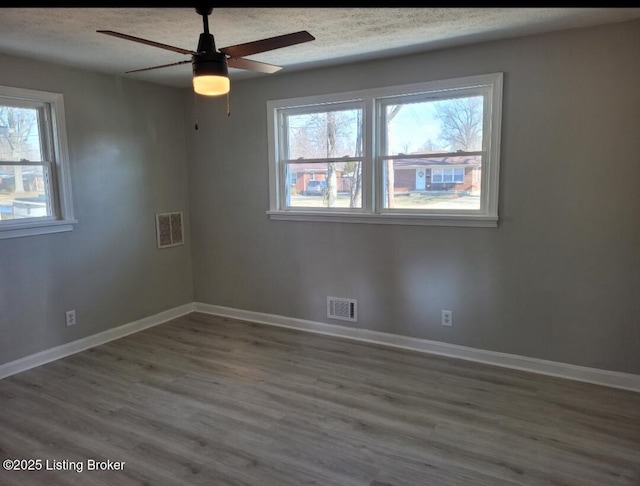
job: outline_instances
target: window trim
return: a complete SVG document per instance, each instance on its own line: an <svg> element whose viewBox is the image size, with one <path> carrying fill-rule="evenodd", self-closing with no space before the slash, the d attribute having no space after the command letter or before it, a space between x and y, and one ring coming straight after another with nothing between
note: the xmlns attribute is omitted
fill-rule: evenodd
<svg viewBox="0 0 640 486"><path fill-rule="evenodd" d="M503 72L355 91L267 101L268 158L269 162L269 210L265 213L273 220L364 223L380 224L496 227L498 222L498 201L503 82ZM415 95L440 95L444 92L471 91L482 91L484 96L484 111L483 132L491 135L483 138L483 164L481 202L481 209L460 211L448 209L433 209L426 213L422 210L412 210L397 208L383 208L383 163L394 156L384 155L383 138L375 122L381 118L377 112L387 99L396 98L400 100ZM278 157L282 139L276 140L276 135L282 137L282 130L276 131L280 117L278 110L294 110L317 109L324 105L351 103L364 103L363 124L362 208L345 208L308 208L302 209L282 206L282 192L287 189L280 186L282 166Z"/></svg>
<svg viewBox="0 0 640 486"><path fill-rule="evenodd" d="M64 232L72 230L77 221L74 217L73 202L69 164L69 152L68 148L63 94L57 93L13 87L0 85L0 100L7 97L13 101L26 101L30 103L39 103L48 106L47 112L50 118L49 122L51 126L51 159L50 164L52 175L51 192L51 199L55 215L38 218L30 218L15 220L5 220L0 225L0 239Z"/></svg>

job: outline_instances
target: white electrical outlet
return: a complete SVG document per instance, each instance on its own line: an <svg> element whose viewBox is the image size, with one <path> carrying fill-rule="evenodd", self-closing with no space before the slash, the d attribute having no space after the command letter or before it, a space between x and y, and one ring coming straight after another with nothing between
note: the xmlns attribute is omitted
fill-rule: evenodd
<svg viewBox="0 0 640 486"><path fill-rule="evenodd" d="M442 323L441 321L442 326L451 326L453 325L452 318L452 311L450 310L442 310Z"/></svg>
<svg viewBox="0 0 640 486"><path fill-rule="evenodd" d="M71 310L66 312L66 325L67 327L76 325L76 314L75 310Z"/></svg>

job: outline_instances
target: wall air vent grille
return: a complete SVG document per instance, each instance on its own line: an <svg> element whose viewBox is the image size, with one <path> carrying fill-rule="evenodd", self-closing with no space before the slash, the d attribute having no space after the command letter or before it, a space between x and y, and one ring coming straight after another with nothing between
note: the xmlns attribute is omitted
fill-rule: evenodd
<svg viewBox="0 0 640 486"><path fill-rule="evenodd" d="M171 213L160 213L156 215L156 221L157 243L159 249L181 245L184 243L183 230L183 216L182 212L173 212Z"/></svg>
<svg viewBox="0 0 640 486"><path fill-rule="evenodd" d="M334 297L327 297L327 317L333 319L344 320L346 321L357 322L357 301L353 299L349 299Z"/></svg>

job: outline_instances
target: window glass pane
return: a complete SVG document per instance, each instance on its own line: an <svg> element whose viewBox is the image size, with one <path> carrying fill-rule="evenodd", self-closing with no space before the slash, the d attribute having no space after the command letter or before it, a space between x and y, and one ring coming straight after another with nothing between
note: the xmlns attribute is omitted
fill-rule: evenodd
<svg viewBox="0 0 640 486"><path fill-rule="evenodd" d="M362 154L362 110L355 109L347 110L318 112L287 116L288 138L288 159L308 158L328 158L348 156L359 158Z"/></svg>
<svg viewBox="0 0 640 486"><path fill-rule="evenodd" d="M473 151L478 151L482 148L483 106L483 96L469 97L394 104L385 105L387 155L413 154L438 152Z"/></svg>
<svg viewBox="0 0 640 486"><path fill-rule="evenodd" d="M2 105L0 101L0 160L9 161L42 161L41 144L38 120L38 110L34 108L22 108Z"/></svg>
<svg viewBox="0 0 640 486"><path fill-rule="evenodd" d="M388 209L435 209L480 210L482 156L457 156L455 157L433 157L414 159L398 159L385 161L383 167L384 183L384 207ZM442 167L453 164L464 167Z"/></svg>
<svg viewBox="0 0 640 486"><path fill-rule="evenodd" d="M304 208L324 208L328 207L339 208L362 208L362 183L361 162L353 162L325 163L296 163L287 165L287 179L292 182L295 176L295 185L290 183L287 207Z"/></svg>
<svg viewBox="0 0 640 486"><path fill-rule="evenodd" d="M49 216L53 214L49 205L48 182L48 175L42 166L0 166L0 219L5 220Z"/></svg>

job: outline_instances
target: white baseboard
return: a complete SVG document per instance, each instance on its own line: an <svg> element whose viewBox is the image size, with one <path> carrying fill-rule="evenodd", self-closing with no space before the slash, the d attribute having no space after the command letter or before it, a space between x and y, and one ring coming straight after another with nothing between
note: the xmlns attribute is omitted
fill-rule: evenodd
<svg viewBox="0 0 640 486"><path fill-rule="evenodd" d="M288 317L195 302L176 307L162 312L121 326L0 365L0 379L4 378L111 341L160 324L195 311L203 313L287 328L319 334L344 338L461 359L600 385L640 392L640 375L598 369L463 346L417 338Z"/></svg>
<svg viewBox="0 0 640 486"><path fill-rule="evenodd" d="M0 379L4 378L85 350L123 337L193 312L193 304L189 303L159 313L112 329L65 344L0 365Z"/></svg>
<svg viewBox="0 0 640 486"><path fill-rule="evenodd" d="M226 317L332 336L385 345L432 354L456 358L530 372L606 386L640 392L640 375L604 370L492 351L451 344L423 339L337 325L238 309L196 302L193 306L193 311L219 316Z"/></svg>

